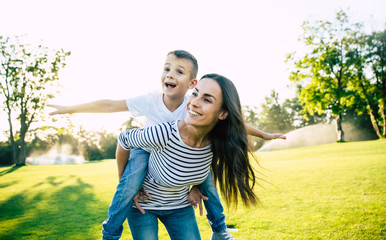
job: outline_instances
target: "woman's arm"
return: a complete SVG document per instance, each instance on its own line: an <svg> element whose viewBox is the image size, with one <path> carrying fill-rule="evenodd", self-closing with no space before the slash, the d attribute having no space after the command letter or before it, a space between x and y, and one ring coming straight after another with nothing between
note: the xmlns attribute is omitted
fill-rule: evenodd
<svg viewBox="0 0 386 240"><path fill-rule="evenodd" d="M134 129L122 132L118 137L118 142L121 147L126 150L130 150L130 148L134 148L151 149L158 150L164 148L172 131L172 123L161 123L161 124L139 129Z"/></svg>
<svg viewBox="0 0 386 240"><path fill-rule="evenodd" d="M118 144L117 146L116 155L116 159L118 168L118 172L119 180L120 180L124 172L126 164L127 164L129 158L130 152L130 150L126 150L123 148Z"/></svg>

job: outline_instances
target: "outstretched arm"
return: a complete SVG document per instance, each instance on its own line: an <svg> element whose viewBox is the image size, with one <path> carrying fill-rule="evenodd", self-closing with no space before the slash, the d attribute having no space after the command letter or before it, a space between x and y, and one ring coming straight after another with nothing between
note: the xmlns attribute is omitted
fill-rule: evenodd
<svg viewBox="0 0 386 240"><path fill-rule="evenodd" d="M282 133L267 133L256 128L246 123L245 122L246 131L247 129L247 134L253 136L261 138L265 140L280 139L286 139L286 136Z"/></svg>
<svg viewBox="0 0 386 240"><path fill-rule="evenodd" d="M50 104L47 106L51 107L56 108L56 111L51 112L50 115L62 114L71 113L108 113L117 112L128 111L127 105L125 100L113 100L106 99L102 100L99 100L87 103L69 106L56 105Z"/></svg>

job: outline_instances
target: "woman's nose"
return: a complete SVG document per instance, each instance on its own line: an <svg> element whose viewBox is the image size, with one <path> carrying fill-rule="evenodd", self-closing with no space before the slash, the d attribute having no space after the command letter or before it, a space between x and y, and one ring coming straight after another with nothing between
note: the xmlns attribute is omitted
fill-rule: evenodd
<svg viewBox="0 0 386 240"><path fill-rule="evenodd" d="M190 103L190 104L194 106L198 106L199 104L199 102L198 97L196 97L192 99Z"/></svg>

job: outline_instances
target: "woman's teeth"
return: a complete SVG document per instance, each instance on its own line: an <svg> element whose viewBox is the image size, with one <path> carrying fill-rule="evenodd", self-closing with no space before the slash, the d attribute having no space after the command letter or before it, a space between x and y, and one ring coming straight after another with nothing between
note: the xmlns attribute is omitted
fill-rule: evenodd
<svg viewBox="0 0 386 240"><path fill-rule="evenodd" d="M189 111L190 114L195 116L199 116L199 114L190 110Z"/></svg>

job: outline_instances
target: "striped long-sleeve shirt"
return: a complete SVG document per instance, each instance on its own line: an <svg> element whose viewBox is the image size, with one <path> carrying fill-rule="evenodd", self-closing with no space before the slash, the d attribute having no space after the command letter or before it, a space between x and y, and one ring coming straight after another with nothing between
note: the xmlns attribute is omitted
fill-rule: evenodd
<svg viewBox="0 0 386 240"><path fill-rule="evenodd" d="M127 150L134 147L139 148L150 148L151 150L148 167L148 171L145 179L143 185L152 197L151 199L139 203L143 209L166 210L176 209L185 207L189 205L187 198L189 191L189 186L199 184L203 182L209 174L211 161L213 156L210 145L203 148L194 148L187 145L181 140L178 129L177 121L169 123L165 123L141 129L126 131L120 134L118 141L121 147Z"/></svg>

